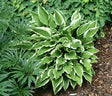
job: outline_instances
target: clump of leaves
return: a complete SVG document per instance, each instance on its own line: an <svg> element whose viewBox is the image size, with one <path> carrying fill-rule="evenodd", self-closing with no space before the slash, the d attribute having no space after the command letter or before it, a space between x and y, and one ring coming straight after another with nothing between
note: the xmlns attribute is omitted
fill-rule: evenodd
<svg viewBox="0 0 112 96"><path fill-rule="evenodd" d="M29 53L25 51L27 50L13 49L8 49L6 50L0 54L0 71L1 69L0 74L0 95L7 96L11 96L9 95L13 96L17 95L18 96L32 96L32 83L34 86L36 79L36 77L40 75L40 71L37 67L39 66L39 61L35 61L35 58L29 58Z"/></svg>
<svg viewBox="0 0 112 96"><path fill-rule="evenodd" d="M3 81L0 81L0 95L3 96L13 96L17 95L18 96L34 96L32 95L33 91L31 89L33 88L29 88L29 87L22 84L20 84L14 80L7 80ZM2 76L5 76L5 74L2 75L0 74ZM2 78L3 78L4 77L2 77Z"/></svg>
<svg viewBox="0 0 112 96"><path fill-rule="evenodd" d="M96 33L98 29L96 21L89 22L81 25L81 16L79 12L79 10L76 10L71 17L71 22L69 26L66 26L66 19L62 12L56 9L53 15L47 12L44 8L39 5L38 8L38 13L32 12L33 22L31 29L34 33L31 37L34 41L33 40L34 45L29 49L31 50L35 50L37 58L41 60L40 63L39 69L43 69L44 70L42 73L41 77L37 77L36 86L37 88L45 85L49 82L52 82L53 88L55 94L63 88L61 87L63 87L65 91L68 87L70 83L73 88L78 84L81 86L83 81L83 77L85 77L85 79L91 83L92 78L92 74L94 74L94 72L91 63L97 62L96 61L97 57L93 54L98 52L98 50L94 47L93 38L93 37Z"/></svg>
<svg viewBox="0 0 112 96"><path fill-rule="evenodd" d="M11 92L10 86L11 88L10 81L11 80L4 80L8 77L9 73L1 73L0 71L0 95L3 96L9 96L9 94L7 93Z"/></svg>
<svg viewBox="0 0 112 96"><path fill-rule="evenodd" d="M21 64L21 59L24 59L26 55L25 52L25 50L20 50L19 53L17 49L6 49L8 50L4 50L6 51L2 53L4 54L0 54L2 55L2 59L3 65L5 69L7 68L11 68Z"/></svg>
<svg viewBox="0 0 112 96"><path fill-rule="evenodd" d="M36 80L35 76L36 77L39 76L39 69L37 68L38 64L39 61L35 62L34 60L30 60L30 58L28 59L21 60L22 64L13 68L13 71L10 73L12 73L12 77L19 80L17 81L22 83L20 84L25 84L23 83L27 82L30 89L32 81L34 84Z"/></svg>
<svg viewBox="0 0 112 96"><path fill-rule="evenodd" d="M9 96L16 96L14 95L21 96L34 96L32 95L33 91L32 90L33 88L26 86L24 85L26 84L22 84L19 82L14 81L16 80L11 80L9 84L11 85L10 88L12 90L9 94Z"/></svg>

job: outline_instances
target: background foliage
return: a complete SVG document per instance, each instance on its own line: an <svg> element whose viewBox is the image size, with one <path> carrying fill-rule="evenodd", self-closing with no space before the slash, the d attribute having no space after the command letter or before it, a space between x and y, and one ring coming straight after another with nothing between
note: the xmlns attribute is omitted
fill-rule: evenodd
<svg viewBox="0 0 112 96"><path fill-rule="evenodd" d="M84 18L83 21L83 22L87 22L93 20L97 20L98 22L98 26L102 28L105 25L106 21L112 21L112 18L110 16L112 13L112 1L110 0L44 0L42 1L46 1L46 3L42 3L42 4L49 12L53 12L54 9L60 9L65 15L69 21L70 23L70 17L73 12L77 9L80 9L80 12L83 18ZM103 37L104 33L101 32L104 30L100 29L100 31Z"/></svg>
<svg viewBox="0 0 112 96"><path fill-rule="evenodd" d="M34 61L36 60L34 58L30 58L30 53L26 50L18 48L14 48L16 47L14 45L18 42L22 41L24 39L23 37L29 35L28 26L29 17L26 17L29 15L30 11L28 11L28 8L31 10L34 10L31 8L29 8L29 6L33 6L33 4L31 1L19 0L0 0L0 96L16 96L14 95L21 96L32 96L33 91L31 91L35 88L32 88L35 83L35 80L38 74L39 77L39 71L36 67L38 66L38 61ZM21 9L20 5L21 6L23 6L23 8L25 4L25 8ZM24 14L26 13L23 14L23 10L28 13ZM25 10L26 8L27 10ZM30 4L32 5L29 5Z"/></svg>

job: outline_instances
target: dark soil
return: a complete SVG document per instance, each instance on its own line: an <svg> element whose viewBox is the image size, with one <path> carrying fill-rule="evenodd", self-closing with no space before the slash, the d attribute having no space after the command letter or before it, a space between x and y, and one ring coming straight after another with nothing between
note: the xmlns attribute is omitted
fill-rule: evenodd
<svg viewBox="0 0 112 96"><path fill-rule="evenodd" d="M66 92L65 93L62 89L57 95L54 95L53 92L52 87L48 87L46 90L42 89L43 88L37 89L35 91L35 95L33 96L112 96L112 25L108 24L107 25L109 26L104 26L104 30L106 35L104 38L100 38L95 44L95 47L100 50L100 52L96 54L99 58L98 61L99 62L92 65L96 73L96 74L94 77L93 75L93 79L91 84L88 82L84 80L82 87L78 86L73 90L71 86L68 88ZM75 95L72 95L73 94Z"/></svg>

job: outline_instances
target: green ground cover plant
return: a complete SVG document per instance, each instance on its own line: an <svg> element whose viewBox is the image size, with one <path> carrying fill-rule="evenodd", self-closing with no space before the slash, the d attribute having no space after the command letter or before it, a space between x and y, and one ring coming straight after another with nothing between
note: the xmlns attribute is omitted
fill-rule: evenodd
<svg viewBox="0 0 112 96"><path fill-rule="evenodd" d="M34 85L37 74L39 77L39 70L35 67L38 66L38 61L35 61L32 57L32 60L29 56L29 54L25 55L28 51L23 49L17 48L14 47L14 43L15 44L21 40L23 40L23 36L28 34L28 30L27 32L28 26L26 25L28 22L28 18L22 15L22 11L21 13L17 12L18 10L17 4L21 4L20 0L0 0L0 96L13 96L17 95L18 96L32 96L33 91L32 90L34 89L32 85L33 83ZM15 5L14 3L15 1Z"/></svg>
<svg viewBox="0 0 112 96"><path fill-rule="evenodd" d="M30 19L30 13L29 15L30 11L34 10L32 11L37 11L38 4L37 4L39 0L10 0L9 4L13 6L15 8L16 12L16 16L19 18L20 17L24 17L26 19Z"/></svg>
<svg viewBox="0 0 112 96"><path fill-rule="evenodd" d="M35 59L34 58L30 59L26 51L25 50L15 49L10 49L12 48L5 50L6 51L1 54L0 65L0 95L3 96L16 96L14 95L21 96L34 96L32 95L34 87L33 88L32 84L35 84L36 78L36 77L40 75L40 71L37 67L39 63L38 62L40 61L35 61Z"/></svg>

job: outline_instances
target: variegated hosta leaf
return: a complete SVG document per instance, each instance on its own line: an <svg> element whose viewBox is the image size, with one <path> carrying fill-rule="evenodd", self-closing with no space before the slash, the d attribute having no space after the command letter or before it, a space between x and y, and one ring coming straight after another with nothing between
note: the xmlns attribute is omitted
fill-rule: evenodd
<svg viewBox="0 0 112 96"><path fill-rule="evenodd" d="M49 17L50 16L49 22L49 26L52 28L54 28L58 25L55 24L54 18L50 13Z"/></svg>
<svg viewBox="0 0 112 96"><path fill-rule="evenodd" d="M77 9L73 14L71 19L72 21L70 25L73 31L75 29L80 25L81 17Z"/></svg>
<svg viewBox="0 0 112 96"><path fill-rule="evenodd" d="M72 62L69 62L65 63L63 68L64 70L67 74L71 74L72 68L72 64L73 66Z"/></svg>
<svg viewBox="0 0 112 96"><path fill-rule="evenodd" d="M55 95L60 89L60 85L64 84L63 83L63 77L61 77L57 79L53 79L52 82L53 88ZM61 88L62 88L62 87L61 86ZM57 90L57 88L58 88L58 89Z"/></svg>
<svg viewBox="0 0 112 96"><path fill-rule="evenodd" d="M93 21L88 23L89 24L88 29L97 27L97 21Z"/></svg>
<svg viewBox="0 0 112 96"><path fill-rule="evenodd" d="M63 46L70 48L72 44L71 43L70 41L66 41L66 39L63 43Z"/></svg>
<svg viewBox="0 0 112 96"><path fill-rule="evenodd" d="M77 52L82 53L85 51L84 46L80 45L81 46L77 48Z"/></svg>
<svg viewBox="0 0 112 96"><path fill-rule="evenodd" d="M33 31L37 34L45 38L51 38L52 33L50 28L42 27L33 27L32 30Z"/></svg>
<svg viewBox="0 0 112 96"><path fill-rule="evenodd" d="M89 70L86 69L88 68L83 67L83 72L86 73L87 73L92 76L92 68Z"/></svg>
<svg viewBox="0 0 112 96"><path fill-rule="evenodd" d="M62 73L64 73L64 70L57 70L55 69L53 70L54 78L57 79L62 76Z"/></svg>
<svg viewBox="0 0 112 96"><path fill-rule="evenodd" d="M70 80L70 83L73 89L74 89L77 84L77 82L72 80Z"/></svg>
<svg viewBox="0 0 112 96"><path fill-rule="evenodd" d="M60 50L56 49L54 49L51 53L51 57L60 57L62 53L61 52Z"/></svg>
<svg viewBox="0 0 112 96"><path fill-rule="evenodd" d="M41 55L52 50L54 48L50 47L41 47L38 51L38 55Z"/></svg>
<svg viewBox="0 0 112 96"><path fill-rule="evenodd" d="M95 48L90 48L86 50L91 53L95 53L99 52L99 50Z"/></svg>
<svg viewBox="0 0 112 96"><path fill-rule="evenodd" d="M54 79L53 69L49 69L48 73L48 77L49 76L51 80Z"/></svg>
<svg viewBox="0 0 112 96"><path fill-rule="evenodd" d="M61 44L57 44L56 48L55 49L59 50L64 46Z"/></svg>
<svg viewBox="0 0 112 96"><path fill-rule="evenodd" d="M36 82L35 88L36 87L41 87L45 85L49 82L49 79L47 79L43 80L39 78Z"/></svg>
<svg viewBox="0 0 112 96"><path fill-rule="evenodd" d="M99 62L95 59L91 59L91 63L96 63Z"/></svg>
<svg viewBox="0 0 112 96"><path fill-rule="evenodd" d="M61 90L63 86L63 83L62 83L55 89L54 94L55 94Z"/></svg>
<svg viewBox="0 0 112 96"><path fill-rule="evenodd" d="M78 47L80 47L81 43L81 41L77 39L74 39L72 42L71 48L76 49Z"/></svg>
<svg viewBox="0 0 112 96"><path fill-rule="evenodd" d="M46 39L43 37L38 36L40 35L34 34L28 39L37 41L44 40Z"/></svg>
<svg viewBox="0 0 112 96"><path fill-rule="evenodd" d="M84 75L85 79L91 83L92 79L92 76L87 73L84 73Z"/></svg>
<svg viewBox="0 0 112 96"><path fill-rule="evenodd" d="M92 41L91 43L85 44L84 45L85 48L93 48L94 47L94 43Z"/></svg>
<svg viewBox="0 0 112 96"><path fill-rule="evenodd" d="M62 12L60 11L55 10L55 14L54 15L55 21L57 25L63 25L64 24L65 26L65 18Z"/></svg>
<svg viewBox="0 0 112 96"><path fill-rule="evenodd" d="M60 34L54 34L56 35L52 35L52 40L54 41L58 41L60 36Z"/></svg>
<svg viewBox="0 0 112 96"><path fill-rule="evenodd" d="M72 21L70 27L71 25L72 30L76 29L80 24L81 19L80 15L79 18L75 20Z"/></svg>
<svg viewBox="0 0 112 96"><path fill-rule="evenodd" d="M76 19L77 16L80 10L78 8L73 14L71 17L71 21L75 19Z"/></svg>
<svg viewBox="0 0 112 96"><path fill-rule="evenodd" d="M88 37L90 38L84 38L82 42L85 46L85 48L87 44L93 43L93 37Z"/></svg>
<svg viewBox="0 0 112 96"><path fill-rule="evenodd" d="M96 21L92 21L94 22L90 22L82 25L77 29L77 35L79 36L86 32L88 32L89 29L97 27L97 22Z"/></svg>
<svg viewBox="0 0 112 96"><path fill-rule="evenodd" d="M68 53L65 53L65 59L69 60L72 59L77 59L76 52L72 50Z"/></svg>
<svg viewBox="0 0 112 96"><path fill-rule="evenodd" d="M48 74L48 70L45 70L45 72L44 70L41 76L42 77L37 77L36 84L36 85L34 86L39 87L43 86L49 82L49 79L47 75Z"/></svg>
<svg viewBox="0 0 112 96"><path fill-rule="evenodd" d="M95 35L98 30L98 27L94 27L96 28L92 28L88 30L84 33L84 36L85 38L92 37Z"/></svg>
<svg viewBox="0 0 112 96"><path fill-rule="evenodd" d="M56 45L55 42L47 40L43 42L42 45L43 46L48 47L52 47Z"/></svg>
<svg viewBox="0 0 112 96"><path fill-rule="evenodd" d="M76 64L78 65L74 66L74 68L76 72L79 77L82 77L83 73L83 69L82 69L80 64Z"/></svg>
<svg viewBox="0 0 112 96"><path fill-rule="evenodd" d="M84 51L82 54L82 58L88 58L92 55L94 54L87 51Z"/></svg>
<svg viewBox="0 0 112 96"><path fill-rule="evenodd" d="M43 24L48 25L48 21L49 17L47 16L49 16L47 11L42 7L39 5L38 6L38 16L40 20Z"/></svg>
<svg viewBox="0 0 112 96"><path fill-rule="evenodd" d="M92 69L91 68L91 63L90 65L91 61L90 59L84 59L83 64L86 68L88 70Z"/></svg>
<svg viewBox="0 0 112 96"><path fill-rule="evenodd" d="M65 41L69 41L70 40L66 37L63 37L59 39L59 43L60 42L64 44Z"/></svg>
<svg viewBox="0 0 112 96"><path fill-rule="evenodd" d="M82 25L77 29L77 36L79 36L83 34L83 33L87 31L88 27L89 24L87 23Z"/></svg>
<svg viewBox="0 0 112 96"><path fill-rule="evenodd" d="M35 22L38 27L43 25L40 20L37 13L33 12L31 12L32 16L32 18L33 18Z"/></svg>
<svg viewBox="0 0 112 96"><path fill-rule="evenodd" d="M48 78L47 74L48 76L48 70L46 68L46 70L42 72L41 77L42 80L44 80Z"/></svg>
<svg viewBox="0 0 112 96"><path fill-rule="evenodd" d="M60 57L56 59L56 63L57 65L61 65L65 63L66 61L66 59L62 57Z"/></svg>
<svg viewBox="0 0 112 96"><path fill-rule="evenodd" d="M72 80L76 81L75 78L76 72L73 70L71 70L71 74L65 74L67 78L71 79Z"/></svg>
<svg viewBox="0 0 112 96"><path fill-rule="evenodd" d="M91 58L94 59L98 59L98 57L94 55L92 55Z"/></svg>
<svg viewBox="0 0 112 96"><path fill-rule="evenodd" d="M58 10L59 12L62 16L64 21L62 22L64 22L64 26L66 26L66 18L64 14L63 15L62 11Z"/></svg>
<svg viewBox="0 0 112 96"><path fill-rule="evenodd" d="M75 75L75 79L80 86L82 86L82 77L80 77L77 75Z"/></svg>
<svg viewBox="0 0 112 96"><path fill-rule="evenodd" d="M56 70L62 70L63 66L63 64L61 65L55 64L56 66L55 65Z"/></svg>
<svg viewBox="0 0 112 96"><path fill-rule="evenodd" d="M63 77L63 87L65 91L66 91L69 85L69 79L67 77Z"/></svg>
<svg viewBox="0 0 112 96"><path fill-rule="evenodd" d="M43 64L48 63L48 64L53 61L52 60L51 58L46 56L46 58L45 56L42 60L41 58L41 64Z"/></svg>
<svg viewBox="0 0 112 96"><path fill-rule="evenodd" d="M40 49L42 46L43 45L39 43L35 43L30 49L30 50L35 49Z"/></svg>
<svg viewBox="0 0 112 96"><path fill-rule="evenodd" d="M97 60L95 60L99 58L98 57L94 55L92 55L91 58L91 63L97 63Z"/></svg>
<svg viewBox="0 0 112 96"><path fill-rule="evenodd" d="M33 49L39 49L43 46L44 47L54 47L55 46L55 42L49 41L46 40L46 41L36 43L32 46L30 50Z"/></svg>

